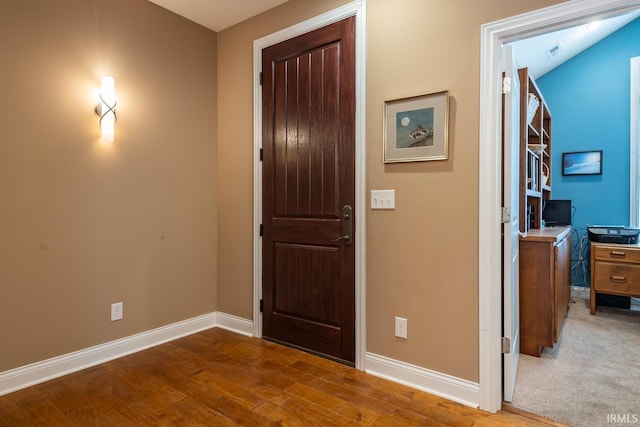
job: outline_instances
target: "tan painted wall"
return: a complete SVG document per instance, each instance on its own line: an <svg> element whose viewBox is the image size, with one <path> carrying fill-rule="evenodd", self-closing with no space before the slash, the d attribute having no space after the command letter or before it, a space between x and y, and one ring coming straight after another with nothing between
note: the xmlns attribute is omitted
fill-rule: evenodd
<svg viewBox="0 0 640 427"><path fill-rule="evenodd" d="M367 211L367 351L473 381L478 381L478 161L480 30L482 24L557 3L557 0L368 0L367 5L368 34L366 127L367 135L367 189L396 189L396 209L392 211ZM278 8L218 34L219 140L220 223L219 242L219 310L247 318L252 318L252 44L253 40L329 10L348 1L292 0ZM382 113L385 100L448 89L451 99L449 161L386 165L382 163ZM393 334L394 315L408 318L408 340L397 340Z"/></svg>
<svg viewBox="0 0 640 427"><path fill-rule="evenodd" d="M0 282L0 372L216 310L217 285L216 92L216 34L144 0L20 0L0 3ZM98 121L94 111L101 76L113 73L119 102L115 144L107 148L98 144ZM110 323L110 303L124 301L124 320Z"/></svg>

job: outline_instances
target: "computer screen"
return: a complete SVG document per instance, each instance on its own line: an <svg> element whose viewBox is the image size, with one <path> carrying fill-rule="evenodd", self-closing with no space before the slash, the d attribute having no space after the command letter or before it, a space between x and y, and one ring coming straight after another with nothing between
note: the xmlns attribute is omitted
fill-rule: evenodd
<svg viewBox="0 0 640 427"><path fill-rule="evenodd" d="M571 200L546 200L543 207L542 218L545 222L545 226L564 225L571 225Z"/></svg>

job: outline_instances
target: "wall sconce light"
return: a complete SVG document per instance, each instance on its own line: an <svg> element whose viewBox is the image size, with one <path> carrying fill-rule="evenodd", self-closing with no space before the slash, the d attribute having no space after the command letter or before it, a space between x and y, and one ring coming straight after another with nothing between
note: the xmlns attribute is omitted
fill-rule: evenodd
<svg viewBox="0 0 640 427"><path fill-rule="evenodd" d="M114 141L115 123L117 119L115 109L116 105L115 90L115 83L113 77L109 76L105 76L102 80L102 85L100 93L100 102L96 107L95 111L100 117L99 123L101 130L101 138L103 142L108 142L110 143Z"/></svg>

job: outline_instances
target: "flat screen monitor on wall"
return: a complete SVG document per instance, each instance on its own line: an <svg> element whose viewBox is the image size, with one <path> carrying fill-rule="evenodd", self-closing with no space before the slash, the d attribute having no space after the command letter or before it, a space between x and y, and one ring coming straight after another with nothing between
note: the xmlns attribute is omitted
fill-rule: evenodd
<svg viewBox="0 0 640 427"><path fill-rule="evenodd" d="M545 226L552 226L571 225L571 200L546 200L543 208L542 217L545 223Z"/></svg>

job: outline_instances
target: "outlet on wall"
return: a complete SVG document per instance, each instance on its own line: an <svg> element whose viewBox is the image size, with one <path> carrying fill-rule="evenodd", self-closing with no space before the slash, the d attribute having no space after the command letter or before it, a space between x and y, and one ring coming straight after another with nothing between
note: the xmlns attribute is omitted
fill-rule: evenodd
<svg viewBox="0 0 640 427"><path fill-rule="evenodd" d="M119 302L111 305L111 321L115 321L120 320L123 318L123 302Z"/></svg>
<svg viewBox="0 0 640 427"><path fill-rule="evenodd" d="M407 318L395 317L395 336L400 338L407 339Z"/></svg>

